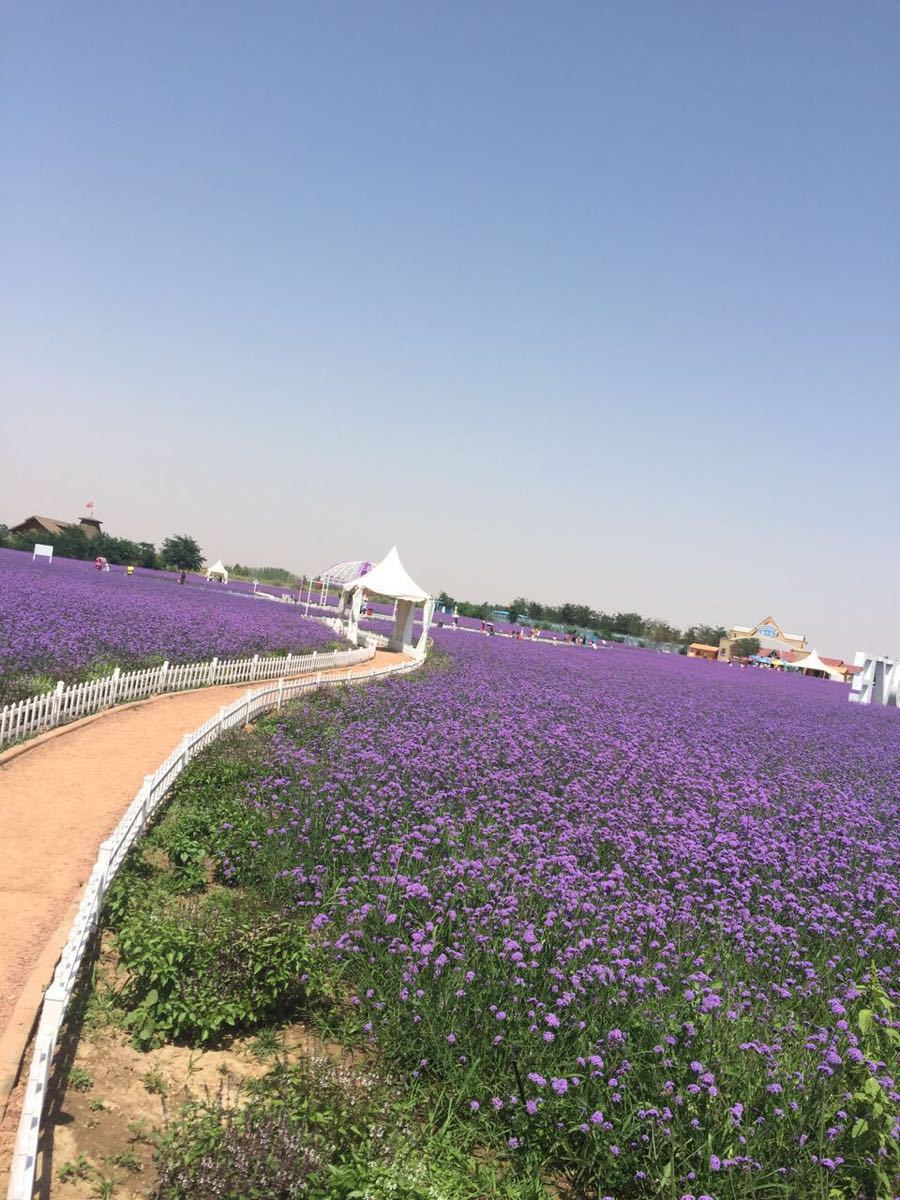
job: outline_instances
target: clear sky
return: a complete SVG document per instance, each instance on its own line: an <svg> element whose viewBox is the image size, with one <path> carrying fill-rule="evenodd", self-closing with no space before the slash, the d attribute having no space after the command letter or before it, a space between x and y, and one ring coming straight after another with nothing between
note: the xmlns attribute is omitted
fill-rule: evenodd
<svg viewBox="0 0 900 1200"><path fill-rule="evenodd" d="M198 536L208 556L316 571L341 558L380 557L394 541L422 584L476 600L527 595L637 611L671 620L751 624L769 613L827 653L900 652L900 69L900 3L566 2L200 2L18 3L4 7L0 80L2 422L0 426L0 519L12 524L31 512L76 518L90 498L110 532L152 541L182 530Z"/></svg>

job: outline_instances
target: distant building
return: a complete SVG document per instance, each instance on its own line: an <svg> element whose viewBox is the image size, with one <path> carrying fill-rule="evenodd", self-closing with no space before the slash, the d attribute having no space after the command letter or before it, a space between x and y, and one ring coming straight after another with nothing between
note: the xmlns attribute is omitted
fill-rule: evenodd
<svg viewBox="0 0 900 1200"><path fill-rule="evenodd" d="M82 517L77 522L60 520L41 516L33 515L28 517L22 522L10 528L9 532L13 534L59 535L65 530L71 528L81 528L89 539L94 538L101 533L101 521L94 518Z"/></svg>
<svg viewBox="0 0 900 1200"><path fill-rule="evenodd" d="M719 659L729 660L732 656L731 648L734 642L749 638L758 639L760 651L799 652L806 650L806 635L786 633L773 617L769 616L753 627L733 626L727 635L720 640L718 655Z"/></svg>
<svg viewBox="0 0 900 1200"><path fill-rule="evenodd" d="M712 660L716 660L719 656L719 647L701 643L693 643L688 646L687 656Z"/></svg>

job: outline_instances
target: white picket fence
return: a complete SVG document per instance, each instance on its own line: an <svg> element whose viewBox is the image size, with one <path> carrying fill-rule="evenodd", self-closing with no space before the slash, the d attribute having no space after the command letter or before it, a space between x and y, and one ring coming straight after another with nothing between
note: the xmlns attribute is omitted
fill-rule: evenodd
<svg viewBox="0 0 900 1200"><path fill-rule="evenodd" d="M192 689L208 685L256 682L280 677L333 669L365 661L374 654L374 645L350 650L275 657L249 657L172 665L166 662L159 666L124 673L117 667L111 674L89 682L65 686L61 680L54 691L9 704L0 709L0 746L27 738L77 719L117 705L159 694Z"/></svg>
<svg viewBox="0 0 900 1200"><path fill-rule="evenodd" d="M32 1200L41 1126L57 1040L92 934L97 929L105 893L132 845L144 830L153 813L191 759L227 730L247 723L252 717L270 708L280 708L285 701L321 687L362 683L386 675L409 673L423 664L424 657L353 674L351 663L345 676L324 679L320 673L311 679L287 680L280 678L272 686L248 692L184 738L182 742L152 775L148 776L111 836L103 842L51 983L44 995L32 1056L7 1193L8 1200Z"/></svg>

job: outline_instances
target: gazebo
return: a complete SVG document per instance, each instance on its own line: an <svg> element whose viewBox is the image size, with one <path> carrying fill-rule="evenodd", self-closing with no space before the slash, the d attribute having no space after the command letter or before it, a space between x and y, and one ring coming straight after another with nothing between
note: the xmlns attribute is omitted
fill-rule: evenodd
<svg viewBox="0 0 900 1200"><path fill-rule="evenodd" d="M364 575L345 584L342 591L341 610L347 612L347 637L352 642L358 641L358 623L365 592L395 600L395 609L393 631L388 640L388 649L424 656L427 644L427 637L435 607L435 599L413 581L400 560L396 545L385 557ZM416 605L423 605L422 631L416 643L413 638Z"/></svg>
<svg viewBox="0 0 900 1200"><path fill-rule="evenodd" d="M307 609L312 600L314 588L319 590L318 604L322 606L326 604L329 588L338 587L342 590L372 569L372 563L364 560L348 560L333 565L314 578L309 579L307 587Z"/></svg>
<svg viewBox="0 0 900 1200"><path fill-rule="evenodd" d="M213 566L209 567L206 573L207 582L215 578L227 584L229 576L228 572L220 559Z"/></svg>

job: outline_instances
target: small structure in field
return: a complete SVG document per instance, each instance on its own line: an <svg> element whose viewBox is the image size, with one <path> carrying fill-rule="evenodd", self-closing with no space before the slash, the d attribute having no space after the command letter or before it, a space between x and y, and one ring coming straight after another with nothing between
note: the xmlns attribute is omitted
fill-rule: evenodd
<svg viewBox="0 0 900 1200"><path fill-rule="evenodd" d="M810 653L801 659L785 662L785 667L790 670L818 678L829 679L845 683L845 678L842 672L831 666L822 660L814 648Z"/></svg>
<svg viewBox="0 0 900 1200"><path fill-rule="evenodd" d="M344 585L341 601L341 611L347 613L347 639L355 643L358 639L358 624L365 593L395 601L393 630L388 640L388 648L396 651L424 655L427 647L427 636L434 613L435 599L411 579L400 559L395 545L384 558L364 575ZM414 622L416 605L423 605L422 628L418 640L414 643Z"/></svg>
<svg viewBox="0 0 900 1200"><path fill-rule="evenodd" d="M340 593L349 585L372 570L372 563L366 560L346 560L333 565L316 577L309 579L307 587L307 609L312 600L314 591L318 590L318 605L326 605L329 589L336 588ZM302 593L297 597L302 600Z"/></svg>
<svg viewBox="0 0 900 1200"><path fill-rule="evenodd" d="M207 570L206 577L207 581L216 580L227 584L230 575L220 559L212 566Z"/></svg>
<svg viewBox="0 0 900 1200"><path fill-rule="evenodd" d="M715 661L719 655L719 647L701 643L691 643L688 648L687 653L688 657L702 658Z"/></svg>

